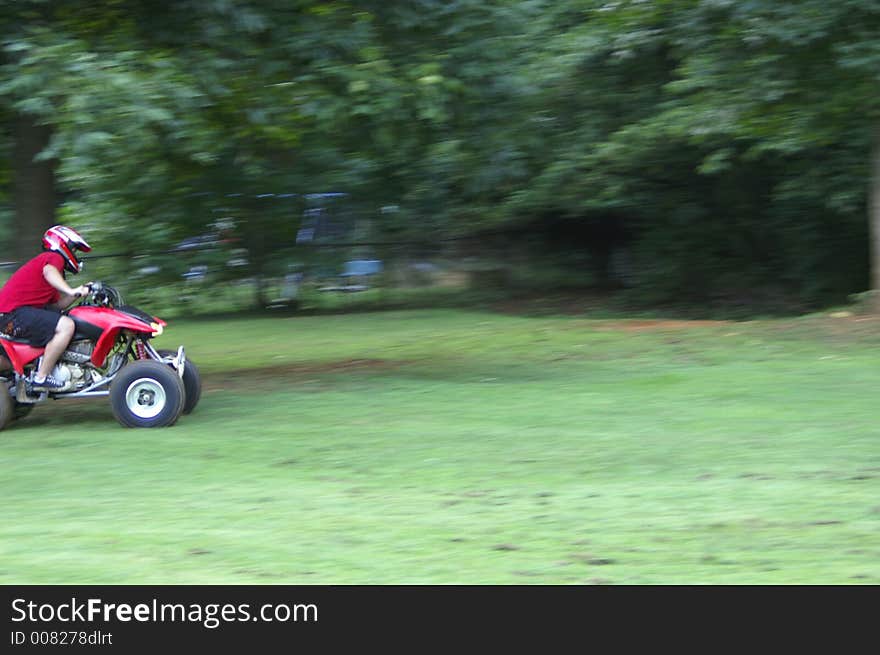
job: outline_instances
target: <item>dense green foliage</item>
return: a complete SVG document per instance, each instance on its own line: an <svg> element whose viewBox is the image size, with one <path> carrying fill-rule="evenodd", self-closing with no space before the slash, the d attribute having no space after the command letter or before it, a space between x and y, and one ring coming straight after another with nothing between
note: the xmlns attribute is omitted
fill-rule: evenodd
<svg viewBox="0 0 880 655"><path fill-rule="evenodd" d="M94 2L27 0L0 7L3 42L0 82L1 147L12 153L15 117L26 116L52 128L52 141L42 157L57 164L62 219L89 229L102 252L143 252L207 230L218 217L235 219L235 235L250 253L250 274L262 275L294 245L307 193L344 191L370 238L432 241L440 237L513 230L518 248L572 257L592 283L624 282L649 300L786 298L805 303L828 302L871 287L868 206L872 136L879 121L880 5L873 0L771 2L767 0L562 1L517 0L396 3L327 1L193 0L166 4L161 12L144 0L105 0ZM13 170L1 170L8 207Z"/></svg>

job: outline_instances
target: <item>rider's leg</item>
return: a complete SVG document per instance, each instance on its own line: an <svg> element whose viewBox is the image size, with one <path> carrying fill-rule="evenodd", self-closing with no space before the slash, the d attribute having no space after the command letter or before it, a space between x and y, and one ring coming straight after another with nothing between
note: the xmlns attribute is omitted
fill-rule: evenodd
<svg viewBox="0 0 880 655"><path fill-rule="evenodd" d="M41 382L49 375L60 357L70 342L75 330L75 325L72 319L66 316L59 317L59 319L55 329L55 333L51 340L46 344L42 360L35 377L35 381Z"/></svg>

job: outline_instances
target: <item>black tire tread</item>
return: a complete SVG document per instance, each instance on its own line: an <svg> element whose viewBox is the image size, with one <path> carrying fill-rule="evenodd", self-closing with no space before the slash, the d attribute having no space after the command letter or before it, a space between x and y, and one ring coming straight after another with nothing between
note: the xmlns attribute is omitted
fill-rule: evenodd
<svg viewBox="0 0 880 655"><path fill-rule="evenodd" d="M127 364L117 375L110 386L110 400L113 413L119 423L126 427L170 427L175 423L181 414L186 400L185 390L182 382L174 370L159 362L148 360L139 360ZM150 377L161 383L169 399L170 411L164 411L158 416L151 419L139 419L131 415L126 406L124 394L129 384L139 377Z"/></svg>
<svg viewBox="0 0 880 655"><path fill-rule="evenodd" d="M7 384L0 384L0 430L2 430L8 426L15 418L14 410L15 408L15 404L12 397L8 392Z"/></svg>
<svg viewBox="0 0 880 655"><path fill-rule="evenodd" d="M187 357L184 369L183 381L186 393L186 400L184 405L183 414L188 415L194 410L200 399L202 387L201 376L198 368L192 360ZM177 352L169 350L157 350L162 357L176 356Z"/></svg>

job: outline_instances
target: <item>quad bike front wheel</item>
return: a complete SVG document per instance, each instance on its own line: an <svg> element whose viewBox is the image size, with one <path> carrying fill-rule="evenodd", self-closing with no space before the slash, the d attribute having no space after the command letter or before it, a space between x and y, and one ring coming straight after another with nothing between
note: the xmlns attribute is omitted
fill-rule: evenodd
<svg viewBox="0 0 880 655"><path fill-rule="evenodd" d="M201 393L201 378L199 370L193 361L187 356L184 367L183 382L186 394L186 398L182 414L189 414L194 410L200 399ZM158 353L164 357L172 357L176 355L176 351L166 350L159 350Z"/></svg>
<svg viewBox="0 0 880 655"><path fill-rule="evenodd" d="M111 385L110 392L111 409L119 423L127 427L165 427L173 425L182 413L186 399L186 394L182 380L173 369L159 362L150 360L139 360L126 365L116 376Z"/></svg>

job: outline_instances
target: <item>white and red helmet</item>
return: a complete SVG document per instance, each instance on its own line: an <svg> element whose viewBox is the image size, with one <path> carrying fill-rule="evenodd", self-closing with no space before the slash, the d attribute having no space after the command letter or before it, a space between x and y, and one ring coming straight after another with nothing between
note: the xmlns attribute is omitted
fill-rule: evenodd
<svg viewBox="0 0 880 655"><path fill-rule="evenodd" d="M90 252L91 248L78 232L68 226L57 225L48 229L43 236L42 243L44 250L55 251L65 259L65 268L75 274L82 270L82 263L77 259L76 251Z"/></svg>

